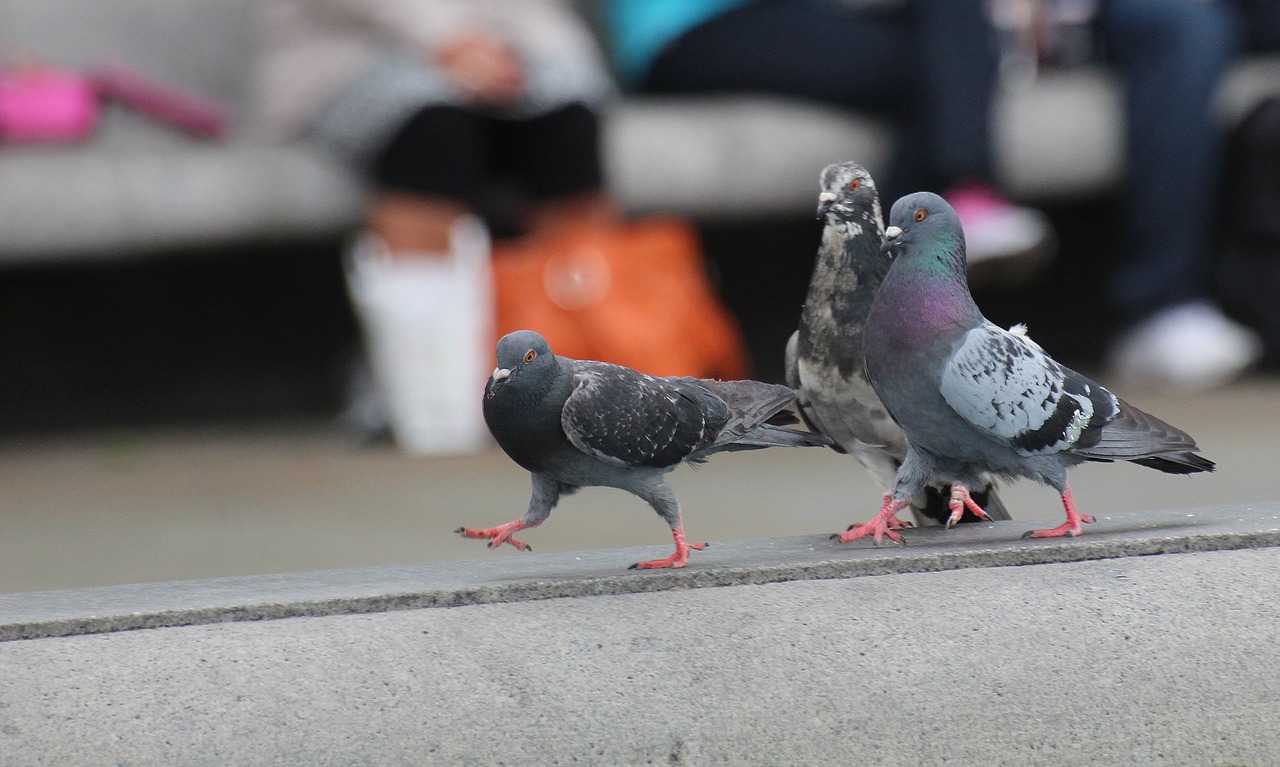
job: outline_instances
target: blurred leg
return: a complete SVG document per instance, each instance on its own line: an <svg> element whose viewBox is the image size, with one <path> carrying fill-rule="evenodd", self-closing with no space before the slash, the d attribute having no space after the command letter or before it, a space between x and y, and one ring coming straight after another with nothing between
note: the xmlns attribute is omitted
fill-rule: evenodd
<svg viewBox="0 0 1280 767"><path fill-rule="evenodd" d="M1224 148L1223 138L1212 114L1212 98L1222 77L1238 50L1238 33L1230 10L1222 5L1194 0L1112 0L1102 5L1101 30L1111 58L1127 80L1126 104L1128 160L1125 212L1129 235L1124 259L1115 271L1109 289L1114 303L1126 318L1134 320L1157 310L1199 298L1205 294L1214 197Z"/></svg>
<svg viewBox="0 0 1280 767"><path fill-rule="evenodd" d="M671 43L655 61L643 87L653 92L763 92L802 97L857 108L889 108L902 102L912 77L903 75L910 58L904 50L911 33L902 13L866 12L843 9L833 3L817 3L804 0L763 0L733 10L695 28Z"/></svg>
<svg viewBox="0 0 1280 767"><path fill-rule="evenodd" d="M980 0L917 0L889 10L863 10L801 0L765 0L729 12L692 30L673 42L656 60L644 87L649 91L674 93L751 91L803 97L855 109L887 112L899 120L894 178L900 182L886 197L920 188L940 188L966 177L991 178L990 107L998 67L994 39Z"/></svg>
<svg viewBox="0 0 1280 767"><path fill-rule="evenodd" d="M1231 380L1258 358L1261 347L1257 335L1229 320L1209 301L1211 242L1225 141L1212 109L1214 96L1224 73L1239 52L1241 33L1231 5L1190 0L1113 0L1103 5L1101 20L1104 42L1127 81L1128 161L1125 207L1128 241L1109 284L1110 299L1130 325L1111 346L1108 363L1117 379L1169 388L1204 390Z"/></svg>
<svg viewBox="0 0 1280 767"><path fill-rule="evenodd" d="M490 127L488 118L460 108L439 106L423 109L405 125L373 162L372 172L375 189L365 215L367 227L379 236L393 254L416 253L441 253L449 250L451 233L458 218L472 209L488 176L486 153Z"/></svg>
<svg viewBox="0 0 1280 767"><path fill-rule="evenodd" d="M450 247L450 237L455 221L469 211L467 207L448 199L424 197L391 191L375 191L368 202L365 214L365 223L368 230L377 235L392 256L437 254L447 252Z"/></svg>
<svg viewBox="0 0 1280 767"><path fill-rule="evenodd" d="M904 146L899 159L907 177L925 189L940 191L966 178L992 182L994 172L991 137L992 104L998 80L998 50L994 32L981 0L916 0L908 4L915 45L910 53L918 61L914 99L917 108L908 111L907 135L915 146Z"/></svg>
<svg viewBox="0 0 1280 767"><path fill-rule="evenodd" d="M1280 0L1237 0L1234 4L1244 20L1244 28L1249 50L1254 51L1277 52L1280 48Z"/></svg>
<svg viewBox="0 0 1280 767"><path fill-rule="evenodd" d="M504 122L500 129L502 162L524 181L533 200L525 225L529 232L540 233L575 224L593 222L609 223L620 220L621 214L615 201L605 188L601 165L599 116L584 104L571 104L547 114L526 120Z"/></svg>

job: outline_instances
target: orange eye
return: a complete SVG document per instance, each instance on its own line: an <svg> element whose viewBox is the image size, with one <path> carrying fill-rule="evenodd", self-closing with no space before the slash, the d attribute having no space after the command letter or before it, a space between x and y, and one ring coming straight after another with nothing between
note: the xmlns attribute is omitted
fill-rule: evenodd
<svg viewBox="0 0 1280 767"><path fill-rule="evenodd" d="M537 356L536 350L529 350L524 357L524 363L531 363Z"/></svg>
<svg viewBox="0 0 1280 767"><path fill-rule="evenodd" d="M848 188L852 191L856 191L860 188L861 180L855 178L849 183Z"/></svg>
<svg viewBox="0 0 1280 767"><path fill-rule="evenodd" d="M913 219L917 222L923 221L926 217L926 212L922 209L917 209L914 213Z"/></svg>

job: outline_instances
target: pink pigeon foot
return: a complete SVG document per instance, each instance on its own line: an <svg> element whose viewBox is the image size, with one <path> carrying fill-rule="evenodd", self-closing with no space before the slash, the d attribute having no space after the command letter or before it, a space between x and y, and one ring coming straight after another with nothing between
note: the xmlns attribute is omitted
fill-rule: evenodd
<svg viewBox="0 0 1280 767"><path fill-rule="evenodd" d="M687 563L690 550L704 550L708 544L704 542L691 543L686 541L682 524L671 530L677 551L670 556L662 559L639 562L631 565L629 569L674 569L683 568Z"/></svg>
<svg viewBox="0 0 1280 767"><path fill-rule="evenodd" d="M880 545L885 536L896 543L902 543L902 536L896 531L908 528L910 524L896 518L896 512L906 507L910 500L905 498L899 501L892 501L891 497L887 496L878 514L870 522L852 525L845 532L832 535L831 539L846 543L871 535L876 545Z"/></svg>
<svg viewBox="0 0 1280 767"><path fill-rule="evenodd" d="M1092 516L1079 514L1075 507L1070 488L1068 486L1062 495L1063 504L1066 512L1067 520L1060 527L1044 530L1032 530L1024 534L1022 538L1077 537L1082 533L1082 523L1093 523L1096 519Z"/></svg>
<svg viewBox="0 0 1280 767"><path fill-rule="evenodd" d="M966 509L982 520L990 521L990 516L973 500L967 487L960 483L952 483L951 488L951 494L949 504L951 514L946 524L948 529L959 523Z"/></svg>
<svg viewBox="0 0 1280 767"><path fill-rule="evenodd" d="M504 543L508 543L518 550L523 551L532 551L532 547L511 537L515 532L535 526L527 524L522 518L498 526L484 529L473 529L465 527L458 527L454 532L466 538L488 539L487 546L492 549L500 547Z"/></svg>

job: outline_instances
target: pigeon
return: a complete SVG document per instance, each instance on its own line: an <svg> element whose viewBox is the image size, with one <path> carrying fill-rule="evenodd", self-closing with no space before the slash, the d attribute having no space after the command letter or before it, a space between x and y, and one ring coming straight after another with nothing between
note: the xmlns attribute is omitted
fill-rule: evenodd
<svg viewBox="0 0 1280 767"><path fill-rule="evenodd" d="M496 352L497 366L485 385L483 416L496 441L512 460L532 474L532 495L524 517L487 529L458 528L462 537L487 539L490 549L508 543L522 551L530 547L511 535L543 523L560 498L588 485L622 488L646 501L670 526L676 549L672 557L633 564L632 569L679 568L686 565L690 550L703 550L707 544L686 541L680 507L664 476L681 463L700 463L713 453L779 446L827 446L831 440L814 433L782 428L796 419L783 409L793 404L796 394L786 386L750 381L721 381L682 377L653 377L619 365L555 356L544 337L531 330L518 330L499 339Z"/></svg>
<svg viewBox="0 0 1280 767"><path fill-rule="evenodd" d="M855 456L887 494L892 490L897 471L907 453L906 437L887 412L866 377L863 362L863 341L866 320L875 295L890 265L889 255L881 251L884 228L878 191L869 172L853 161L829 165L821 172L818 216L826 222L798 328L786 344L785 381L798 392L797 409L810 429L832 438L834 450ZM916 520L950 524L981 519L1010 519L1007 511L995 493L990 476L972 491L983 513L971 513L944 483L933 483L911 501ZM899 530L909 525L893 516L889 526Z"/></svg>
<svg viewBox="0 0 1280 767"><path fill-rule="evenodd" d="M987 473L1009 478L1028 478L1052 487L1060 494L1067 520L1057 528L1029 531L1025 537L1077 536L1094 518L1077 512L1067 480L1067 470L1083 461L1128 461L1178 475L1214 470L1215 463L1199 455L1197 443L1186 433L1124 402L1099 384L1055 361L1020 328L1005 330L985 319L967 287L963 229L954 211L939 195L921 191L897 200L892 209L884 248L893 261L870 310L866 325L865 364L872 387L907 436L907 455L898 471L893 492L871 523L836 536L846 542L871 534L878 543L884 534L896 541L901 537L887 527L887 520L932 478L949 480L967 507L972 502L967 491Z"/></svg>

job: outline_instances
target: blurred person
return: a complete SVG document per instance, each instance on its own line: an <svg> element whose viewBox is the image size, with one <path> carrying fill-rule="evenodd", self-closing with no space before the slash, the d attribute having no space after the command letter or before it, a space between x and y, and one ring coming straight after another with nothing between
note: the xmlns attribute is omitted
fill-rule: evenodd
<svg viewBox="0 0 1280 767"><path fill-rule="evenodd" d="M394 252L446 250L456 220L478 208L499 177L512 175L524 182L532 199L524 225L531 231L590 218L616 219L618 209L603 187L598 141L598 109L613 87L593 37L567 3L556 0L276 0L266 11L260 99L268 123L283 134L310 137L367 171L374 189L366 217L367 226Z"/></svg>
<svg viewBox="0 0 1280 767"><path fill-rule="evenodd" d="M263 9L259 96L265 121L281 135L308 137L365 173L372 189L364 214L364 233L354 241L348 264L348 283L364 332L376 388L367 384L353 396L344 420L361 430L376 432L388 416L396 441L417 453L476 449L487 441L475 388L488 370L492 320L491 293L488 283L489 237L476 214L501 182L516 180L528 200L517 223L521 232L536 235L584 224L618 221L618 206L604 187L599 150L599 106L614 88L596 41L567 3L553 0L277 0Z"/></svg>
<svg viewBox="0 0 1280 767"><path fill-rule="evenodd" d="M990 109L998 79L998 48L983 0L606 0L617 70L627 87L649 93L762 92L807 98L851 109L883 112L895 119L896 154L886 186L900 194L924 188L941 192L959 213L966 231L971 265L1050 255L1057 243L1047 217L1033 209L1013 205L994 188Z"/></svg>
<svg viewBox="0 0 1280 767"><path fill-rule="evenodd" d="M1247 36L1261 44L1278 29L1273 16L1269 27L1266 23L1268 2L1217 2L1202 0L1104 0L1096 4L1096 28L1107 65L1120 73L1125 85L1126 151L1125 188L1122 206L1126 240L1123 255L1108 278L1108 296L1125 326L1108 351L1107 363L1119 380L1174 389L1198 391L1231 381L1261 357L1262 344L1256 333L1226 317L1210 296L1216 196L1226 147L1225 129L1214 112L1215 96L1227 71L1241 53ZM1242 12L1257 14L1252 32L1242 28Z"/></svg>
<svg viewBox="0 0 1280 767"><path fill-rule="evenodd" d="M385 421L399 445L417 453L464 452L490 444L475 389L491 369L493 332L535 327L568 356L614 362L657 375L745 377L749 362L740 332L709 282L696 229L675 215L627 221L603 181L599 111L615 89L595 38L567 0L278 0L267 7L260 95L265 115L281 134L312 138L367 174L372 190L361 233L348 257L347 284L362 325L372 374L359 376L343 420L358 432L378 432ZM479 210L517 235L498 242L490 262L490 240Z"/></svg>

